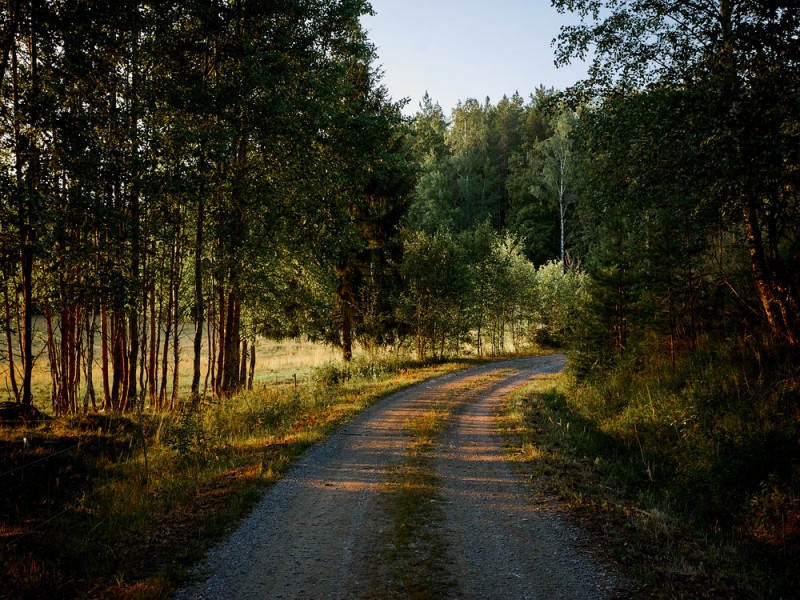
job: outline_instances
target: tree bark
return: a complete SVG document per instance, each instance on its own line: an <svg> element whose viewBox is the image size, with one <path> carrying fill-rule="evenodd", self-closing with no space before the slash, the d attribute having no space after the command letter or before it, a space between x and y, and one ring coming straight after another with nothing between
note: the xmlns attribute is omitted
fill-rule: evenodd
<svg viewBox="0 0 800 600"><path fill-rule="evenodd" d="M239 386L239 364L240 358L239 354L240 334L239 319L240 321L240 304L234 292L232 291L228 295L225 340L225 357L223 373L222 391L226 393L231 393L236 391Z"/></svg>
<svg viewBox="0 0 800 600"><path fill-rule="evenodd" d="M5 330L8 355L9 376L14 397L17 403L21 402L20 392L17 384L16 373L16 367L14 357L14 350L12 334L12 319L8 291L7 282L3 281L3 287L5 310Z"/></svg>
<svg viewBox="0 0 800 600"><path fill-rule="evenodd" d="M109 338L107 309L105 300L101 302L101 369L103 388L103 407L106 411L111 409L111 397L109 381L109 363L108 342Z"/></svg>
<svg viewBox="0 0 800 600"><path fill-rule="evenodd" d="M86 311L86 328L87 334L86 357L86 389L83 401L83 407L84 413L88 413L89 400L91 399L92 408L96 409L96 403L93 379L94 345L96 322L96 312L94 306ZM91 322L90 319L90 312L91 314Z"/></svg>
<svg viewBox="0 0 800 600"><path fill-rule="evenodd" d="M155 305L156 289L156 284L155 277L152 277L149 288L149 320L150 322L148 368L147 367L148 377L148 393L151 407L157 406L157 356L159 344L157 333L158 322ZM152 251L155 253L155 243Z"/></svg>
<svg viewBox="0 0 800 600"><path fill-rule="evenodd" d="M203 191L201 190L198 199L195 239L194 276L195 292L195 335L194 340L193 375L191 387L192 398L198 397L201 374L201 357L205 311L203 288L203 270L202 265L204 214L204 204Z"/></svg>
<svg viewBox="0 0 800 600"><path fill-rule="evenodd" d="M159 408L164 408L166 405L166 391L168 372L169 339L172 334L173 293L175 274L175 267L176 255L174 243L172 245L170 251L169 281L167 287L168 298L166 312L164 320L166 327L165 326L163 354L161 358L162 362L161 384L159 392Z"/></svg>
<svg viewBox="0 0 800 600"><path fill-rule="evenodd" d="M256 367L256 347L255 342L252 342L250 348L250 362L249 375L247 387L248 390L252 390L253 388L255 365Z"/></svg>
<svg viewBox="0 0 800 600"><path fill-rule="evenodd" d="M240 357L240 372L238 381L239 383L238 387L241 389L245 387L247 382L248 350L248 343L246 339L242 341L242 349Z"/></svg>
<svg viewBox="0 0 800 600"><path fill-rule="evenodd" d="M221 393L223 388L223 377L226 343L226 331L227 309L225 290L220 280L218 283L218 316L217 320L218 324L218 335L215 379L212 377L212 386L217 395Z"/></svg>
<svg viewBox="0 0 800 600"><path fill-rule="evenodd" d="M32 312L33 308L32 293L33 245L30 210L28 194L35 189L33 157L34 152L31 141L21 132L19 66L16 40L11 43L12 65L13 103L14 116L13 123L16 186L14 192L19 220L20 283L23 297L22 310L21 355L22 371L21 404L32 405L31 383L33 362L32 341ZM32 31L30 36L31 86L35 97L36 87L36 40L35 35ZM12 1L12 10L19 8L18 3ZM9 17L16 21L17 15L16 10L14 15Z"/></svg>
<svg viewBox="0 0 800 600"><path fill-rule="evenodd" d="M129 364L126 397L126 404L131 405L138 400L137 379L137 370L140 346L139 339L139 329L138 306L134 305L128 312L130 348L128 358ZM131 240L132 252L130 270L134 289L139 289L140 281L140 222L139 197L138 192L134 191L131 196L131 215L132 227Z"/></svg>

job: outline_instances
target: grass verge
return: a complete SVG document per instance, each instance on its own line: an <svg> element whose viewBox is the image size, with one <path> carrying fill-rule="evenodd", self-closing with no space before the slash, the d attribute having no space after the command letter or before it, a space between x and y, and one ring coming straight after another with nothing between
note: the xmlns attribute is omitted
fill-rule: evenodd
<svg viewBox="0 0 800 600"><path fill-rule="evenodd" d="M647 431L631 422L629 443L619 435L621 425L589 403L569 373L563 373L538 380L516 392L508 399L503 425L511 454L518 466L539 488L542 494L554 494L563 499L591 533L595 549L630 579L633 597L676 598L769 598L792 597L797 583L796 556L789 547L771 547L732 529L720 530L714 522L704 524L686 511L686 504L675 502L682 480L673 472L667 474L652 442L646 442ZM665 407L655 409L649 392L650 404L645 403L646 413L651 421L661 417ZM677 455L676 444L663 439L663 454ZM662 417L674 421L668 413Z"/></svg>
<svg viewBox="0 0 800 600"><path fill-rule="evenodd" d="M389 519L389 527L385 542L385 550L373 567L370 598L399 598L417 600L458 597L458 586L449 569L448 544L442 532L444 517L440 508L442 500L439 489L439 478L435 471L435 452L453 414L469 397L494 383L503 373L496 373L474 379L454 390L448 391L435 401L432 407L411 418L404 427L410 440L403 460L391 468L383 498L384 509Z"/></svg>
<svg viewBox="0 0 800 600"><path fill-rule="evenodd" d="M380 564L373 572L370 598L399 598L418 599L451 597L455 584L447 569L447 545L441 531L443 516L439 507L438 477L435 472L433 451L455 405L452 401L442 400L437 407L418 416L407 424L406 430L411 439L404 459L393 467L388 478L383 498L384 507L389 519L389 530L384 551L379 559Z"/></svg>
<svg viewBox="0 0 800 600"><path fill-rule="evenodd" d="M220 403L187 405L179 414L145 414L144 428L148 445L148 466L146 470L138 424L125 416L90 415L67 421L49 421L38 426L0 430L0 472L4 493L0 500L0 597L31 598L169 598L187 574L187 568L256 503L265 486L281 477L295 457L367 406L403 387L466 366L469 362L454 362L430 366L375 362L368 368L352 367L333 384L323 378L314 384L244 393Z"/></svg>

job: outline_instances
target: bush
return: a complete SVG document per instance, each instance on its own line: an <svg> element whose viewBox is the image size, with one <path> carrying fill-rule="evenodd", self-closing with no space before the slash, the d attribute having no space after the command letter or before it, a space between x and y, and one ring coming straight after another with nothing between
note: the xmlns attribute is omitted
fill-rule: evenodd
<svg viewBox="0 0 800 600"><path fill-rule="evenodd" d="M799 403L796 374L777 368L772 372L741 354L740 349L708 344L697 351L683 353L673 368L655 352L647 353L645 349L627 354L609 371L576 381L565 400L573 411L614 442L615 449L608 458L627 463L637 475L624 481L634 495L660 498L660 508L677 512L702 528L755 536L752 524L759 522L758 507L765 506L763 520L775 519L774 499L779 496L791 499L800 496L800 425L794 417ZM800 544L800 532L795 532L796 541ZM795 504L795 518L800 515Z"/></svg>
<svg viewBox="0 0 800 600"><path fill-rule="evenodd" d="M192 464L203 464L206 460L209 451L210 445L206 429L203 422L202 409L199 400L194 400L183 405L176 421L166 435L166 444L177 456L178 461L181 466L186 466Z"/></svg>
<svg viewBox="0 0 800 600"><path fill-rule="evenodd" d="M587 289L587 276L578 270L570 268L564 272L560 261L551 261L536 270L535 280L534 311L536 319L536 328L533 333L537 342L549 345L559 345L574 340L578 328L585 322L589 299Z"/></svg>

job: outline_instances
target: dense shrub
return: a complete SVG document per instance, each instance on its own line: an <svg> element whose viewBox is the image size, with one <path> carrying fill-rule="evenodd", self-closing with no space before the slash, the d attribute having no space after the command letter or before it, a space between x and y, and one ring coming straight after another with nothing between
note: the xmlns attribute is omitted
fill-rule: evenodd
<svg viewBox="0 0 800 600"><path fill-rule="evenodd" d="M747 349L709 344L694 352L685 352L674 366L654 352L630 352L608 371L573 381L563 399L569 410L610 443L603 451L626 468L616 474L630 491L642 497L657 498L660 506L690 519L700 527L754 537L781 535L781 542L800 544L800 530L778 530L777 522L795 522L800 514L800 436L798 374L775 363L769 368Z"/></svg>

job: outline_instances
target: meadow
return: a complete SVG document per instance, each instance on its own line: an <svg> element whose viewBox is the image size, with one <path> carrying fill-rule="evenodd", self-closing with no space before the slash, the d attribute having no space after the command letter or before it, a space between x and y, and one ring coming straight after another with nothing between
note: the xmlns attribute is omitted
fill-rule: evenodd
<svg viewBox="0 0 800 600"><path fill-rule="evenodd" d="M309 382L314 369L341 357L341 351L329 345L311 341L304 337L279 340L256 337L256 365L253 381L254 387L260 388L297 382ZM32 389L35 405L40 410L49 411L52 385L49 359L46 349L47 330L44 316L35 318L34 345L35 362L32 377ZM184 323L180 330L179 342L180 352L179 372L180 376L180 396L189 395L192 379L194 326L190 323ZM10 380L7 344L4 337L0 341L0 401L14 401ZM95 343L92 373L95 390L99 399L102 382L100 335L98 331ZM201 390L208 371L208 339L206 334L203 338L201 356ZM170 347L169 371L167 381L167 396L172 394L172 348ZM86 390L86 366L83 360L80 393L81 398ZM16 366L19 371L20 363L16 357ZM17 381L21 381L18 373Z"/></svg>

